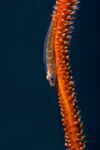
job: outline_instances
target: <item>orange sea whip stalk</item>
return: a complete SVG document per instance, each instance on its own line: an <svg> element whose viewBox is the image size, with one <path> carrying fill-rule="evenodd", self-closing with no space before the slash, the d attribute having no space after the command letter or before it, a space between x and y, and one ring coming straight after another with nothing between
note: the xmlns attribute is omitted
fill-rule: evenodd
<svg viewBox="0 0 100 150"><path fill-rule="evenodd" d="M61 112L63 125L65 128L64 127L65 135L65 146L70 150L83 150L85 147L85 142L82 142L84 138L83 133L81 119L79 116L80 111L78 111L78 106L76 106L76 99L75 90L73 86L74 82L72 81L73 77L69 75L71 74L71 73L69 65L69 53L68 49L71 37L70 35L71 31L73 28L72 26L74 18L73 15L74 15L76 10L77 10L77 4L80 2L76 0L60 0L56 1L56 6L55 4L53 14L52 16L51 25L49 28L49 32L47 37L48 39L47 45L46 54L48 54L48 58L46 59L47 63L50 63L50 65L48 65L49 74L46 75L49 76L49 81L53 87L54 85L54 79L53 77L54 73L51 77L52 71L55 71L53 68L54 63L53 62L53 58L55 57L56 73L57 83L59 99L59 104ZM48 48L52 46L52 50Z"/></svg>

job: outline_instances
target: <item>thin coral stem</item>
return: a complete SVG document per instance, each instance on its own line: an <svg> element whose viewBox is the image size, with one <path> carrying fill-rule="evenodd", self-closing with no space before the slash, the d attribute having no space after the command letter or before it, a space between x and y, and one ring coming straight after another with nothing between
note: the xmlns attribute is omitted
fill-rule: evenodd
<svg viewBox="0 0 100 150"><path fill-rule="evenodd" d="M73 30L73 22L74 18L73 16L78 8L77 5L80 2L76 0L59 0L57 1L56 2L56 6L55 4L52 18L54 35L53 36L53 41L55 53L56 68L57 80L57 84L59 99L59 104L61 112L63 125L64 126L65 136L65 146L71 150L81 150L85 148L85 143L83 142L84 136L82 136L83 132L83 130L81 130L82 126L81 121L81 117L79 117L79 115L80 111L76 111L78 110L78 106L76 104L76 95L74 91L75 90L73 86L74 82L71 80L73 79L70 75L71 73L69 64L70 62L68 49L71 37L70 35L71 31L72 28Z"/></svg>

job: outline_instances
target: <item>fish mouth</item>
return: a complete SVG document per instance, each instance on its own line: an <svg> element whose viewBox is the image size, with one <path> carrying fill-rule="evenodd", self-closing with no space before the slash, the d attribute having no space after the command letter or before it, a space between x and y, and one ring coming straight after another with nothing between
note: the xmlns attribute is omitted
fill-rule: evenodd
<svg viewBox="0 0 100 150"><path fill-rule="evenodd" d="M50 82L50 86L55 86L55 83L52 82L51 84Z"/></svg>

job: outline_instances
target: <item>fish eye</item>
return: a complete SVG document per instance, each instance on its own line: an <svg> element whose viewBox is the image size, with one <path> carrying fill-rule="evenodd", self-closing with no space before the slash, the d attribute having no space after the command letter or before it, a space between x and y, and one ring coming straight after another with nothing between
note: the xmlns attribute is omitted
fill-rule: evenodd
<svg viewBox="0 0 100 150"><path fill-rule="evenodd" d="M53 80L52 76L50 80L52 81Z"/></svg>
<svg viewBox="0 0 100 150"><path fill-rule="evenodd" d="M52 81L53 81L53 77L50 77L49 80Z"/></svg>
<svg viewBox="0 0 100 150"><path fill-rule="evenodd" d="M49 76L48 79L49 79L49 83L51 86L55 86L55 80L54 76Z"/></svg>

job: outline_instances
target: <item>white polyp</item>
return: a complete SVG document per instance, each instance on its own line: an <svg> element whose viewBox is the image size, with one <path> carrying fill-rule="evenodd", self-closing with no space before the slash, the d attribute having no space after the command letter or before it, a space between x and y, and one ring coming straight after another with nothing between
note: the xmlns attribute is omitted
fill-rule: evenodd
<svg viewBox="0 0 100 150"><path fill-rule="evenodd" d="M62 16L64 16L64 13L61 13Z"/></svg>
<svg viewBox="0 0 100 150"><path fill-rule="evenodd" d="M63 47L66 49L69 47L65 46Z"/></svg>
<svg viewBox="0 0 100 150"><path fill-rule="evenodd" d="M56 15L52 14L51 13L51 17L54 17Z"/></svg>
<svg viewBox="0 0 100 150"><path fill-rule="evenodd" d="M60 37L60 41L63 41L62 37L61 39Z"/></svg>
<svg viewBox="0 0 100 150"><path fill-rule="evenodd" d="M58 25L58 29L61 29L60 25L59 27Z"/></svg>
<svg viewBox="0 0 100 150"><path fill-rule="evenodd" d="M67 15L67 18L70 18L71 16L72 15Z"/></svg>
<svg viewBox="0 0 100 150"><path fill-rule="evenodd" d="M68 2L70 3L66 3L66 5L70 5L72 3Z"/></svg>
<svg viewBox="0 0 100 150"><path fill-rule="evenodd" d="M72 39L72 36L70 35L65 36L68 37L70 39Z"/></svg>
<svg viewBox="0 0 100 150"><path fill-rule="evenodd" d="M63 25L67 26L68 23L63 23Z"/></svg>
<svg viewBox="0 0 100 150"><path fill-rule="evenodd" d="M62 17L61 21L65 21Z"/></svg>
<svg viewBox="0 0 100 150"><path fill-rule="evenodd" d="M71 24L75 23L73 21L69 21L70 25Z"/></svg>
<svg viewBox="0 0 100 150"><path fill-rule="evenodd" d="M58 33L61 33L61 31L58 31Z"/></svg>
<svg viewBox="0 0 100 150"><path fill-rule="evenodd" d="M79 145L83 144L81 143L83 142L79 142Z"/></svg>
<svg viewBox="0 0 100 150"><path fill-rule="evenodd" d="M56 3L56 4L60 4L57 0Z"/></svg>
<svg viewBox="0 0 100 150"><path fill-rule="evenodd" d="M63 29L66 31L68 31L68 28ZM66 23L65 22L65 24L66 24ZM68 24L68 23L67 22L67 24Z"/></svg>
<svg viewBox="0 0 100 150"><path fill-rule="evenodd" d="M68 41L66 40L64 40L64 44L67 44Z"/></svg>
<svg viewBox="0 0 100 150"><path fill-rule="evenodd" d="M56 14L56 12L57 11L53 10L53 13Z"/></svg>
<svg viewBox="0 0 100 150"><path fill-rule="evenodd" d="M63 38L65 35L65 33L62 33Z"/></svg>
<svg viewBox="0 0 100 150"><path fill-rule="evenodd" d="M58 7L55 5L52 7L56 10L58 10Z"/></svg>
<svg viewBox="0 0 100 150"><path fill-rule="evenodd" d="M78 9L78 6L76 5L71 6L75 9Z"/></svg>

